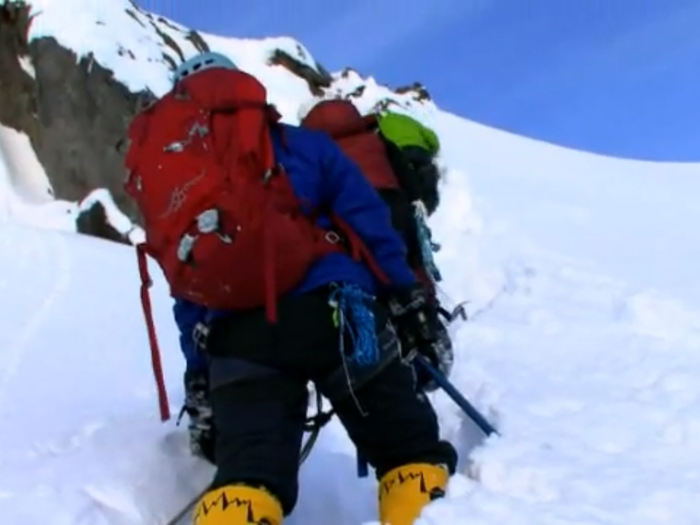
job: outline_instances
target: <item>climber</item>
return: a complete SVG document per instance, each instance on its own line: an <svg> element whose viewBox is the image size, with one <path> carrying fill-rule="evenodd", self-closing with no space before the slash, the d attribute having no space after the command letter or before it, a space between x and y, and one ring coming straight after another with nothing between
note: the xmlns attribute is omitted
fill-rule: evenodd
<svg viewBox="0 0 700 525"><path fill-rule="evenodd" d="M437 135L434 131L417 120L405 114L377 109L375 113L380 135L386 140L397 147L401 151L404 161L409 165L413 175L404 177L405 183L404 187L412 201L420 201L425 207L429 216L436 211L439 204L438 184L440 177L440 172L436 162L436 158L440 150L440 143Z"/></svg>
<svg viewBox="0 0 700 525"><path fill-rule="evenodd" d="M457 459L454 447L440 439L437 417L427 397L416 391L414 371L397 339L394 324L412 336L411 350L435 361L437 312L405 261L405 247L391 226L388 210L357 168L325 134L279 123L279 114L266 101L265 87L222 55L205 52L180 65L175 72L173 90L136 117L129 127L130 148L124 159L130 174L126 186L143 215L148 243L143 249L158 260L176 301L174 311L186 360L186 409L197 431L190 438L209 440L197 449L216 463L217 470L211 486L195 507L194 525L279 524L295 507L298 495L298 462L307 406L307 384L311 379L332 405L358 450L375 469L378 481L379 517L382 524L411 525L430 500L442 496Z"/></svg>
<svg viewBox="0 0 700 525"><path fill-rule="evenodd" d="M420 226L427 228L420 217L416 216L418 210L425 209L428 216L435 211L439 202L438 186L439 178L438 171L434 164L434 159L439 149L439 142L436 134L413 118L401 114L386 112L379 116L373 113L363 116L350 100L338 98L321 100L314 99L300 109L298 115L301 127L327 132L348 157L358 166L365 177L389 207L393 226L400 234L407 248L407 262L418 278L426 287L429 298L439 307L433 273L430 269L433 254L427 255L419 230ZM434 363L445 375L449 375L453 361L453 346L446 326L441 321L438 326L439 342L436 353L440 358L439 362ZM419 385L428 392L438 387L422 375L423 371L419 368Z"/></svg>

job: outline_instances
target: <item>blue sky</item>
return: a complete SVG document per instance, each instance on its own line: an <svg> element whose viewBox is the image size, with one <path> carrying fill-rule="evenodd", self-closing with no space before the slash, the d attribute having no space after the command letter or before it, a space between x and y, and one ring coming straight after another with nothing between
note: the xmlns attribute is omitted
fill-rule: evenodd
<svg viewBox="0 0 700 525"><path fill-rule="evenodd" d="M349 65L392 86L423 81L440 107L482 123L551 142L610 155L657 160L700 161L700 0L253 0L140 0L141 6L207 32L242 37L289 35L301 40L320 62L333 71Z"/></svg>

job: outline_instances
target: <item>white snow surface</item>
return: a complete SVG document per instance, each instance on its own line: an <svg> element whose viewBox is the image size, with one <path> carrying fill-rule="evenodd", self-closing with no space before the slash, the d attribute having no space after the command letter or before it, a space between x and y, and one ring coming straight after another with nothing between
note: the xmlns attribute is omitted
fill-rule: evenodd
<svg viewBox="0 0 700 525"><path fill-rule="evenodd" d="M700 284L697 274L700 172L698 164L659 164L602 157L549 145L491 129L440 111L432 104L409 106L402 96L393 99L435 127L444 144L443 162L447 167L441 208L431 222L442 248L438 261L445 275L444 293L456 301L467 298L472 319L454 332L459 356L451 379L503 434L486 440L443 393L433 395L445 435L462 453L459 472L451 481L447 497L426 508L421 524L518 525L700 525L697 491L700 486ZM206 485L213 470L189 456L183 428L160 423L140 302L135 255L127 247L62 231L12 211L15 193L5 151L0 171L0 293L5 305L0 320L0 512L6 522L27 525L161 525ZM145 31L147 15L124 16L120 1L92 2L45 0L38 3L44 22L36 34L52 34L81 55L92 49L96 60L118 66L121 57L109 49L127 41L136 57L114 74L133 88L165 89L167 73L153 32ZM301 502L286 524L370 525L375 518L375 481L355 477L354 449L336 421L325 429L315 451L301 469ZM280 42L206 38L268 84L271 98L291 122L309 95L304 84L283 69L265 65L266 50ZM182 400L181 374L183 365L166 289L155 267L152 295L172 408L176 412ZM370 81L358 104L365 109L392 93ZM100 19L104 26L75 20L75 12ZM168 21L158 23L179 32L188 31ZM350 92L357 79L344 79Z"/></svg>
<svg viewBox="0 0 700 525"><path fill-rule="evenodd" d="M76 221L81 213L88 210L97 203L101 204L105 210L108 223L133 243L139 243L144 237L144 231L132 222L117 206L108 190L104 189L93 190L78 202L55 199L49 179L38 159L27 136L13 129L0 125L0 224L10 220L23 224L63 231L76 232L77 226Z"/></svg>
<svg viewBox="0 0 700 525"><path fill-rule="evenodd" d="M0 225L9 220L21 223L65 231L76 232L76 219L81 210L85 209L85 205L54 199L52 187L43 167L37 158L27 136L13 129L0 125ZM119 210L112 210L112 217L120 214ZM112 202L111 196L106 205L106 210Z"/></svg>

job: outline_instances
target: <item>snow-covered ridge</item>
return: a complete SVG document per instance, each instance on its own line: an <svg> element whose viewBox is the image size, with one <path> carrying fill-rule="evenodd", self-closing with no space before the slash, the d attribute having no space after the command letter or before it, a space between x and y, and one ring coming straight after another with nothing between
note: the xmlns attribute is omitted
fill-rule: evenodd
<svg viewBox="0 0 700 525"><path fill-rule="evenodd" d="M215 50L230 56L240 68L253 74L267 86L270 101L276 105L287 122L296 123L299 106L305 103L312 104L322 97L348 97L364 112L379 105L411 113L428 122L436 109L433 103L411 91L398 93L380 84L373 77L363 78L350 68L332 75L323 69L304 45L289 37L254 39L227 38L202 33L142 9L130 0L120 0L102 3L91 0L72 0L67 8L65 3L52 0L29 0L31 20L27 35L28 41L48 37L54 38L61 46L74 52L76 63L87 60L88 72L95 63L112 72L115 79L133 93L148 91L158 96L170 88L172 71L179 63L204 50ZM20 148L11 147L5 132L5 164L12 183L12 213L14 217L33 215L32 223L48 222L59 228L75 231L71 221L86 209L78 203L53 203L51 184L23 134L14 133L26 140ZM125 222L126 215L121 212L110 195L104 206L108 220L116 219L111 226L123 235L132 230ZM17 56L21 69L36 81L36 73L31 56ZM24 201L31 203L43 202L45 206L34 212L22 205ZM119 201L121 189L112 182L111 189ZM26 189L31 186L33 195L28 195ZM17 5L24 5L20 0L12 0ZM19 151L23 160L16 160Z"/></svg>
<svg viewBox="0 0 700 525"><path fill-rule="evenodd" d="M275 49L282 50L313 70L318 68L312 55L300 42L287 37L269 38L260 40L223 38L198 32L168 19L143 10L130 0L119 0L101 3L90 0L73 0L67 10L63 2L35 0L30 2L34 19L28 36L30 40L42 37L53 37L62 45L74 51L78 59L89 56L114 72L116 78L123 83L134 93L147 89L159 96L170 89L170 72L180 63L194 55L207 49L224 52L243 68L252 65L257 68L269 62ZM81 12L81 17L76 20L75 12Z"/></svg>
<svg viewBox="0 0 700 525"><path fill-rule="evenodd" d="M203 50L208 49L226 54L242 69L256 75L268 88L270 100L277 105L286 120L294 122L296 118L295 102L312 96L306 81L291 74L286 68L274 64L274 53L281 51L322 76L328 75L303 44L289 37L281 37L258 39L239 39L198 32L166 18L143 10L129 0L115 0L108 2L95 2L91 0L72 0L67 10L64 3L51 0L30 0L34 19L28 35L30 40L42 37L53 37L63 46L73 50L78 58L90 57L114 72L115 77L133 92L148 90L158 96L169 90L171 70L178 64ZM349 95L363 85L366 92L358 103L365 106L387 99L407 108L417 108L422 105L413 92L399 94L385 86L380 86L373 78L363 79L355 72L348 70L332 75L332 85L327 91L340 96ZM425 106L432 109L432 105L427 100ZM77 11L82 15L78 18L74 17Z"/></svg>

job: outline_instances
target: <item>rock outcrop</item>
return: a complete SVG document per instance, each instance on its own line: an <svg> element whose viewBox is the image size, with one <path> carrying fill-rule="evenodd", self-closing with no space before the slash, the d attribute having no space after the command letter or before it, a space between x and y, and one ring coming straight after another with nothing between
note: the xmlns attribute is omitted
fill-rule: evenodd
<svg viewBox="0 0 700 525"><path fill-rule="evenodd" d="M35 150L41 142L41 127L38 118L38 88L34 80L32 68L29 67L30 59L26 36L31 22L29 7L21 4L4 2L0 1L0 123L28 135Z"/></svg>
<svg viewBox="0 0 700 525"><path fill-rule="evenodd" d="M384 85L388 90L398 95L408 96L412 101L420 103L433 101L426 87L421 82L414 82L407 85L394 88ZM338 75L340 79L347 80L352 78L359 79L363 78L357 71L352 68L346 67ZM362 97L366 89L365 84L359 83L352 91L345 94L346 98L358 98ZM385 101L380 101L378 104L391 105L392 101L388 99Z"/></svg>
<svg viewBox="0 0 700 525"><path fill-rule="evenodd" d="M127 238L115 229L109 222L106 210L103 204L99 202L95 202L91 207L81 212L76 220L77 232L91 235L112 241L124 244L130 244Z"/></svg>
<svg viewBox="0 0 700 525"><path fill-rule="evenodd" d="M393 89L394 92L398 94L410 94L416 102L420 102L431 101L432 99L426 87L422 84L418 82L415 82L409 85L400 87Z"/></svg>
<svg viewBox="0 0 700 525"><path fill-rule="evenodd" d="M90 57L77 60L74 53L62 47L53 38L42 38L31 42L30 54L36 74L38 117L42 138L36 149L37 156L48 173L57 198L73 201L79 200L96 187L108 187L117 205L129 216L135 217L135 209L121 188L125 177L121 154L115 147L124 136L128 123L135 113L139 98L114 78L112 72L104 68Z"/></svg>
<svg viewBox="0 0 700 525"><path fill-rule="evenodd" d="M280 49L275 49L267 62L271 65L278 65L284 67L297 76L303 79L307 82L309 89L314 96L322 96L325 88L329 88L333 81L332 77L323 67L318 64L314 68Z"/></svg>
<svg viewBox="0 0 700 525"><path fill-rule="evenodd" d="M38 158L48 175L56 198L77 202L96 187L107 187L118 206L131 217L135 217L135 209L121 188L125 177L120 155L115 146L124 135L128 121L136 111L138 96L133 94L114 78L112 72L104 68L90 56L78 60L75 53L63 47L53 38L40 38L27 43L27 35L31 21L29 6L20 3L4 2L0 7L0 123L27 134ZM108 224L100 225L97 212L85 212L91 215L78 223L80 231L114 240L114 235L104 233L110 228Z"/></svg>
<svg viewBox="0 0 700 525"><path fill-rule="evenodd" d="M133 93L90 54L78 56L51 37L34 38L29 43L28 36L32 21L31 8L20 0L0 0L0 124L26 134L50 181L55 198L78 203L97 187L107 190L119 210L135 223L140 222L134 205L124 192L123 141L128 124L143 102L143 93ZM152 58L171 70L186 57L181 46L190 45L190 51L209 51L209 45L201 35L142 10L132 1L125 9L126 15L155 37L155 41L162 53L162 58ZM311 57L301 45L289 39L285 42L274 43L268 57L268 65L283 67L305 81L314 96L321 97L334 90L334 77ZM124 243L126 238L110 225L103 205L97 204L82 210L77 223L78 231ZM410 94L415 101L429 100L429 94L421 84L416 83L397 89L396 93ZM120 46L117 53L125 59L135 61L138 53ZM361 81L347 97L359 97L363 95L365 88ZM341 76L349 75L352 70L348 69Z"/></svg>

